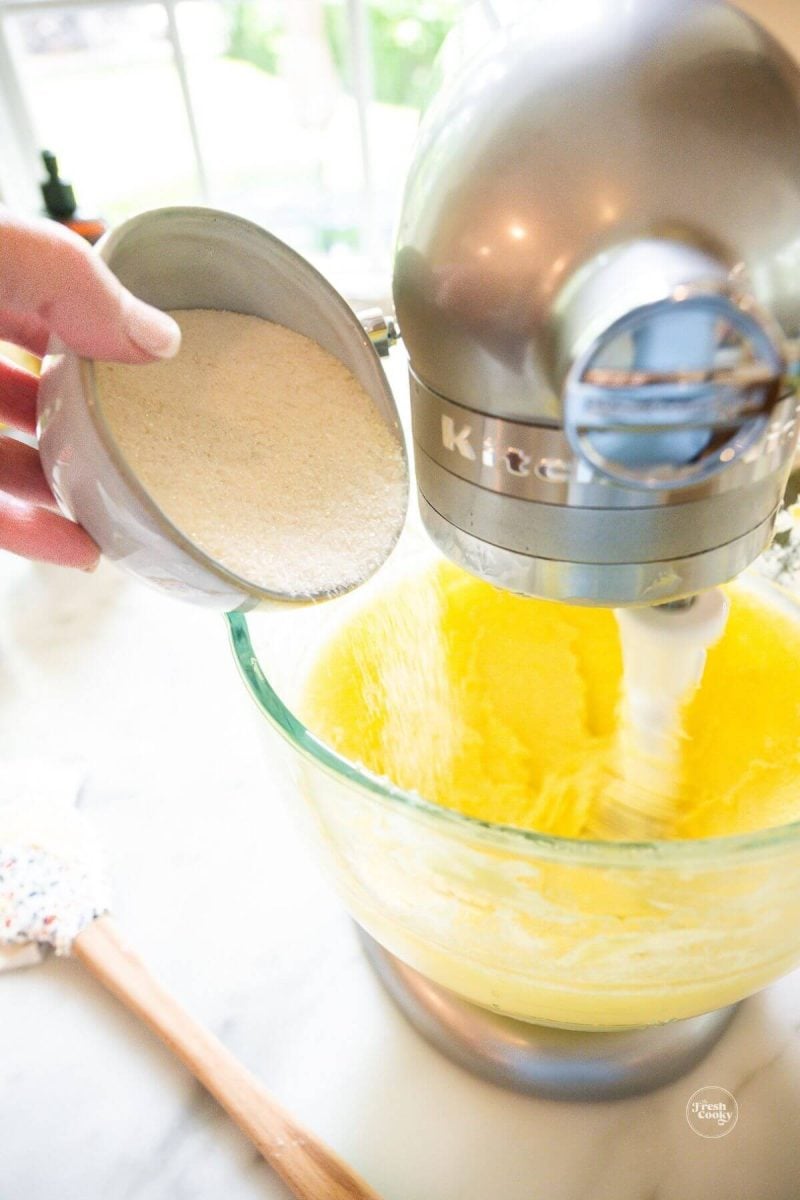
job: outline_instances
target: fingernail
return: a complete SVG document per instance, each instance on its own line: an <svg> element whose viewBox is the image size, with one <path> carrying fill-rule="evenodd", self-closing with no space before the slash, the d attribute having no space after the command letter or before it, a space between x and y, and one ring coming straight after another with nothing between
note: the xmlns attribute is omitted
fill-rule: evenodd
<svg viewBox="0 0 800 1200"><path fill-rule="evenodd" d="M98 557L94 562L87 566L82 567L78 568L83 572L86 573L91 573L95 572L98 568L102 559L99 555Z"/></svg>
<svg viewBox="0 0 800 1200"><path fill-rule="evenodd" d="M126 317L126 331L129 338L142 350L148 354L158 358L167 359L174 357L180 348L181 334L178 324L168 315L155 308L138 301L132 301L129 306Z"/></svg>

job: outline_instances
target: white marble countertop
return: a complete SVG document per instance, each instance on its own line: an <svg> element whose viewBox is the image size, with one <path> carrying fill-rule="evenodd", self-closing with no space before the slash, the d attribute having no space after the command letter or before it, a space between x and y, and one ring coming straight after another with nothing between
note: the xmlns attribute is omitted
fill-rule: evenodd
<svg viewBox="0 0 800 1200"><path fill-rule="evenodd" d="M257 718L234 670L221 618L160 597L105 566L90 577L4 559L0 564L0 758L81 759L87 768L82 803L107 846L116 886L116 913L134 945L181 1000L240 1056L282 1103L356 1167L386 1200L765 1200L795 1200L800 1193L800 973L788 978L744 1006L724 1040L690 1076L646 1098L600 1105L556 1104L503 1092L464 1073L422 1042L386 998L361 957L348 919L294 829L257 729ZM45 966L0 975L0 1200L277 1200L289 1194L222 1114L162 1048L70 961L51 959ZM703 1140L688 1127L684 1111L691 1093L707 1084L727 1087L740 1104L738 1126L724 1139Z"/></svg>

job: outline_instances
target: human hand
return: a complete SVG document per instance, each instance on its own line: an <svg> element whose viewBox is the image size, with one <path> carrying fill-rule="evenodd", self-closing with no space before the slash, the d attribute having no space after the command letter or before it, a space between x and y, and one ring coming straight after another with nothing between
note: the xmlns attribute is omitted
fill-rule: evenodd
<svg viewBox="0 0 800 1200"><path fill-rule="evenodd" d="M55 222L20 220L0 210L0 337L42 357L51 334L56 334L68 347L82 356L138 364L176 355L180 342L180 331L173 319L139 300L129 293L85 242ZM61 515L46 481L37 450L8 436L0 436L0 548L35 559L92 571L101 555L95 543L81 527ZM38 377L0 357L0 423L27 433L35 432Z"/></svg>

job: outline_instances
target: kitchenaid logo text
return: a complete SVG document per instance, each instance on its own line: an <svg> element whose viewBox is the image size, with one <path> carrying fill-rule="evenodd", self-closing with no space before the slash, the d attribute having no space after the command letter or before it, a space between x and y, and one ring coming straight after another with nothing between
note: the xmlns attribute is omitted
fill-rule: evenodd
<svg viewBox="0 0 800 1200"><path fill-rule="evenodd" d="M473 439L473 428L471 424L458 423L450 416L442 414L441 419L441 442L445 451L477 466L475 471L501 469L510 476L521 478L533 477L545 483L562 484L568 483L575 478L576 460L554 456L533 457L518 446L499 443L497 437L485 436L478 450ZM762 438L743 455L741 460L748 465L766 456L785 454L796 438L796 417L793 412L790 418L780 414L770 422ZM720 452L721 461L727 465L733 463L739 452L729 445Z"/></svg>
<svg viewBox="0 0 800 1200"><path fill-rule="evenodd" d="M456 452L469 461L475 461L477 456L469 439L472 432L471 426L462 426L459 430L450 416L442 415L442 437L444 448L451 452Z"/></svg>
<svg viewBox="0 0 800 1200"><path fill-rule="evenodd" d="M561 483L569 480L570 464L561 458L545 457L535 460L523 450L517 447L498 447L492 439L488 437L483 440L480 452L480 465L490 469L502 465L509 475L525 478L533 475L545 482ZM443 415L441 419L442 445L446 451L453 453L470 462L478 462L478 454L471 440L473 430L470 425L457 426L451 417Z"/></svg>
<svg viewBox="0 0 800 1200"><path fill-rule="evenodd" d="M712 1086L699 1089L690 1097L686 1110L687 1121L692 1129L700 1136L706 1138L717 1138L725 1136L732 1131L738 1119L738 1105L733 1095L724 1088Z"/></svg>

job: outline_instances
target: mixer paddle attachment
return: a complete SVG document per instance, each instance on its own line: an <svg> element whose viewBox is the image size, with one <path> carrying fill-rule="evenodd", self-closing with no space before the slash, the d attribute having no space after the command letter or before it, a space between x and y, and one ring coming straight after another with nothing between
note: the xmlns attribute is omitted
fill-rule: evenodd
<svg viewBox="0 0 800 1200"><path fill-rule="evenodd" d="M682 720L685 706L702 680L708 650L721 638L727 621L730 602L718 588L688 599L660 606L615 610L623 654L623 681L617 738L610 782L589 831L596 837L617 840L654 840L673 834L680 791L683 732Z"/></svg>

